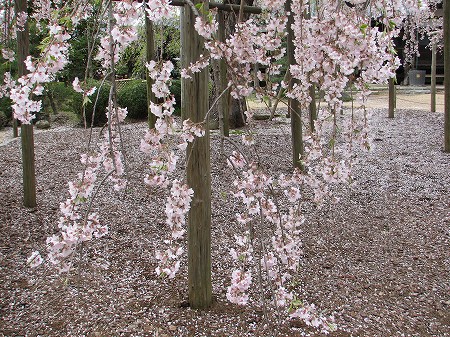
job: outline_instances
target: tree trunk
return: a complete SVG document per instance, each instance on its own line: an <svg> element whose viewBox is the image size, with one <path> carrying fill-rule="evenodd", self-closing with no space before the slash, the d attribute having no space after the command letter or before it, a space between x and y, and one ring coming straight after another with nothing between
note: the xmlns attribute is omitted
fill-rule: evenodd
<svg viewBox="0 0 450 337"><path fill-rule="evenodd" d="M311 99L311 101L309 107L310 128L310 132L314 132L315 128L315 124L314 124L317 119L317 115L316 96L316 86L313 84L312 84L309 91Z"/></svg>
<svg viewBox="0 0 450 337"><path fill-rule="evenodd" d="M188 218L188 263L189 301L191 308L204 309L210 306L212 302L211 263L211 180L210 157L210 140L208 119L205 124L206 132L205 136L197 139L187 147L186 163L187 184L195 191ZM184 80L184 117L190 119L195 123L204 121L208 110L208 67L199 73L192 74L192 79ZM197 33L194 27L195 17L190 7L186 5L184 9L182 30L184 35L183 51L187 64L197 61L199 57L204 52L204 40ZM194 0L194 4L202 3L206 11L209 3L204 0Z"/></svg>
<svg viewBox="0 0 450 337"><path fill-rule="evenodd" d="M301 111L299 103L296 99L289 99L288 104L288 112L290 116L291 120L292 142L292 150L293 166L296 168L303 169L300 158L303 156L303 143L302 128ZM288 41L287 46L288 60L288 64L291 65L295 64L294 51L294 33L292 27L294 23L294 18L291 9L292 0L286 0L286 11L291 13L288 18L288 23L287 27L288 31ZM295 81L292 77L289 83L289 90L295 82Z"/></svg>
<svg viewBox="0 0 450 337"><path fill-rule="evenodd" d="M31 208L36 207L36 188L35 167L34 148L33 125L32 123L27 125L23 124L21 126L22 161L23 171L23 178L24 206ZM18 72L18 76L20 77L26 74L27 72L24 62L29 53L29 31L28 22L26 22L23 30L21 31L17 28L17 50ZM27 0L15 0L15 13L27 12Z"/></svg>
<svg viewBox="0 0 450 337"><path fill-rule="evenodd" d="M230 127L238 128L245 126L245 120L244 113L247 109L246 100L244 99L240 99L238 100L228 95L229 109L229 117ZM235 26L239 19L237 14L233 12L224 12L225 28L225 36L227 37L235 32ZM224 3L229 4L241 5L241 0L224 0ZM254 1L252 0L244 0L244 5L252 6ZM251 14L245 14L241 15L243 20L247 20Z"/></svg>
<svg viewBox="0 0 450 337"><path fill-rule="evenodd" d="M437 43L433 42L432 47L432 55L431 76L431 106L430 108L431 112L436 112L436 55L436 44Z"/></svg>
<svg viewBox="0 0 450 337"><path fill-rule="evenodd" d="M389 106L388 117L390 118L394 118L395 114L396 104L396 91L395 87L394 78L390 78L389 81Z"/></svg>
<svg viewBox="0 0 450 337"><path fill-rule="evenodd" d="M444 106L445 111L444 134L444 151L450 154L450 0L444 0L444 71L445 75L444 79L445 93Z"/></svg>

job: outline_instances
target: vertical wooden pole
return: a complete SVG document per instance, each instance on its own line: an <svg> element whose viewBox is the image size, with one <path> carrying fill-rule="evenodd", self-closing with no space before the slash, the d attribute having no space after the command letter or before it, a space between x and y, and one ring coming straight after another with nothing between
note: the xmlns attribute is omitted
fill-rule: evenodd
<svg viewBox="0 0 450 337"><path fill-rule="evenodd" d="M187 57L185 51L185 46L187 42L187 38L185 28L187 25L185 21L186 20L185 13L186 10L185 7L180 7L180 61L182 70L183 69L190 65L185 62ZM182 120L186 120L186 108L187 110L186 101L186 82L190 79L181 78L181 116Z"/></svg>
<svg viewBox="0 0 450 337"><path fill-rule="evenodd" d="M317 114L316 99L315 94L316 90L316 86L313 84L312 84L309 90L310 98L311 96L311 101L309 107L310 128L310 131L313 132L315 128L314 123L317 119Z"/></svg>
<svg viewBox="0 0 450 337"><path fill-rule="evenodd" d="M189 301L191 308L204 309L210 306L212 302L211 263L211 181L209 124L207 120L204 126L206 130L205 136L197 139L187 147L186 163L187 184L195 191L188 218L188 263ZM185 117L190 119L195 123L204 121L208 110L208 68L199 73L193 74L191 79L186 80L184 85L185 91L183 104ZM195 62L204 51L204 41L194 29L195 17L190 7L185 5L183 19L184 40L183 53L186 57L187 64ZM204 9L208 10L208 2L204 0L193 0L194 4L203 3Z"/></svg>
<svg viewBox="0 0 450 337"><path fill-rule="evenodd" d="M394 118L395 114L396 104L396 92L394 78L390 78L389 81L389 106L388 117L390 118Z"/></svg>
<svg viewBox="0 0 450 337"><path fill-rule="evenodd" d="M13 118L13 136L14 138L18 137L18 123L17 119Z"/></svg>
<svg viewBox="0 0 450 337"><path fill-rule="evenodd" d="M445 91L444 106L445 115L444 120L444 151L450 153L450 0L444 0L444 65L444 71L445 75L444 80Z"/></svg>
<svg viewBox="0 0 450 337"><path fill-rule="evenodd" d="M436 52L437 54L436 48L436 44L437 43L433 42L432 47L432 55L431 76L431 112L436 112Z"/></svg>
<svg viewBox="0 0 450 337"><path fill-rule="evenodd" d="M36 207L36 185L35 168L34 147L33 124L21 124L21 131L22 156L23 176L23 191L24 195L23 200L24 206L31 208ZM29 53L29 31L28 22L26 22L22 30L17 29L17 50L18 72L18 76L20 77L26 74L27 72L24 62ZM16 13L27 12L27 0L15 0L15 9Z"/></svg>
<svg viewBox="0 0 450 337"><path fill-rule="evenodd" d="M7 10L5 10L5 15L4 30L6 33L6 41L10 41L10 37L11 38L9 34L10 30L9 25L12 20L12 19L10 16L10 10L8 10L12 4L11 1L8 1ZM13 137L16 138L18 137L18 121L13 116ZM14 10L17 10L17 6L16 9Z"/></svg>
<svg viewBox="0 0 450 337"><path fill-rule="evenodd" d="M155 46L153 25L152 21L148 17L146 12L145 15L146 39L146 59L147 63L154 59L155 55ZM147 100L148 114L148 124L149 128L154 128L156 121L156 116L152 113L150 108L151 102L155 102L155 96L152 90L153 81L149 75L149 71L146 71Z"/></svg>
<svg viewBox="0 0 450 337"><path fill-rule="evenodd" d="M311 84L311 86L309 90L309 93L311 100L309 107L310 130L312 132L314 131L315 127L314 123L317 119L316 95L316 88L315 84ZM309 8L308 12L305 14L305 18L310 19L312 18L312 12L314 7L315 9L315 5L314 1L310 1L308 6Z"/></svg>
<svg viewBox="0 0 450 337"><path fill-rule="evenodd" d="M301 112L300 108L299 103L296 99L289 99L288 106L289 114L291 118L292 143L293 159L293 167L302 169L300 157L303 156L303 144L302 127ZM295 64L294 49L294 33L292 27L294 23L294 18L291 9L292 0L286 0L286 12L290 12L288 19L288 41L287 46L288 60L288 64L291 65ZM289 90L295 82L293 78L290 79Z"/></svg>
<svg viewBox="0 0 450 337"><path fill-rule="evenodd" d="M222 136L229 137L229 118L230 102L229 98L230 94L228 89L228 92L223 94L219 102L219 123L220 129ZM225 62L222 58L219 62L220 84L220 88L219 92L221 93L225 90L228 85L227 76L227 67ZM218 33L218 38L220 42L225 42L225 23L223 11L218 11L218 26L219 24Z"/></svg>

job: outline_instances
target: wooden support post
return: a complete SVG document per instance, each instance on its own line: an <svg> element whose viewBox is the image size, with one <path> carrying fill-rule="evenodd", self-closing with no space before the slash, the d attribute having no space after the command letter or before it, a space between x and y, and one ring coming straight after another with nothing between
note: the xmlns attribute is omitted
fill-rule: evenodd
<svg viewBox="0 0 450 337"><path fill-rule="evenodd" d="M388 117L390 118L394 118L395 114L396 106L396 95L395 80L394 78L390 78L389 81L389 106Z"/></svg>
<svg viewBox="0 0 450 337"><path fill-rule="evenodd" d="M183 104L185 117L196 123L205 121L204 126L206 130L205 136L197 139L188 146L186 155L187 161L186 169L187 183L194 191L194 195L188 217L188 267L189 301L191 308L200 309L207 309L212 302L211 265L211 182L209 122L205 120L208 109L208 68L203 71L193 74L191 79L184 81L184 100ZM197 34L194 27L195 17L190 7L185 5L183 17L183 29L184 36L183 53L186 57L186 63L195 62L201 54L205 54L204 45L204 39ZM202 3L207 11L208 2L203 0L193 0L194 4Z"/></svg>
<svg viewBox="0 0 450 337"><path fill-rule="evenodd" d="M436 57L437 51L436 44L437 43L433 42L432 47L432 55L431 76L431 109L430 107L431 112L436 112Z"/></svg>
<svg viewBox="0 0 450 337"><path fill-rule="evenodd" d="M36 207L36 187L35 168L34 147L33 124L27 124L29 125L21 124L21 131L22 156L23 176L23 194L24 192L23 200L24 206L31 208ZM24 28L21 30L17 29L17 50L18 76L20 77L26 74L27 70L24 63L29 53L29 31L28 22L26 22ZM18 13L23 12L27 13L27 0L15 0L15 12Z"/></svg>
<svg viewBox="0 0 450 337"><path fill-rule="evenodd" d="M303 146L302 125L301 112L298 100L294 99L289 99L288 106L288 112L291 118L292 143L293 159L293 167L302 169L301 161L300 159L303 155ZM286 0L286 12L290 12L288 19L288 41L287 46L288 60L288 64L291 65L295 64L294 49L294 33L292 27L294 23L294 18L291 9L292 0ZM293 78L290 79L289 90L295 82Z"/></svg>
<svg viewBox="0 0 450 337"><path fill-rule="evenodd" d="M22 124L21 127L22 158L23 168L23 185L24 197L23 202L25 207L33 208L36 207L36 183L35 170L34 147L34 143L33 124Z"/></svg>
<svg viewBox="0 0 450 337"><path fill-rule="evenodd" d="M13 118L13 136L14 138L18 137L18 123L17 119Z"/></svg>
<svg viewBox="0 0 450 337"><path fill-rule="evenodd" d="M444 151L450 154L450 0L444 0L444 60L444 84L445 88L444 109Z"/></svg>
<svg viewBox="0 0 450 337"><path fill-rule="evenodd" d="M221 134L222 136L229 137L229 118L230 102L229 95L230 97L229 90L223 94L219 101L219 123ZM221 59L219 62L220 89L217 92L221 93L226 89L228 85L227 76L227 66L225 60ZM225 23L223 11L218 11L218 26L219 24L218 33L218 38L220 42L225 42Z"/></svg>
<svg viewBox="0 0 450 337"><path fill-rule="evenodd" d="M311 84L311 86L309 90L309 95L311 99L311 101L309 107L309 109L310 131L313 132L315 128L314 124L317 119L316 95L316 88L315 84ZM309 4L309 9L307 13L304 14L307 19L311 19L313 9L315 5L314 1L310 1ZM343 112L343 110L340 111Z"/></svg>
<svg viewBox="0 0 450 337"><path fill-rule="evenodd" d="M184 6L180 8L180 61L182 69L186 68L189 64L186 62L187 56L185 52L185 48L188 38L184 29L189 24L185 22L186 20L185 12L186 10ZM187 118L186 113L187 106L186 105L186 83L190 80L185 78L181 77L181 118L183 121Z"/></svg>
<svg viewBox="0 0 450 337"><path fill-rule="evenodd" d="M316 97L316 86L313 84L312 84L309 90L310 98L311 96L311 101L309 107L310 127L310 131L313 132L315 128L314 122L317 120L317 116Z"/></svg>
<svg viewBox="0 0 450 337"><path fill-rule="evenodd" d="M152 21L148 17L146 12L145 15L146 39L146 59L147 63L154 59L155 55L155 46L153 25ZM146 71L146 78L147 96L148 118L148 124L149 128L154 128L156 121L156 117L151 111L151 102L155 103L155 96L152 90L152 86L154 82L149 75L148 69Z"/></svg>

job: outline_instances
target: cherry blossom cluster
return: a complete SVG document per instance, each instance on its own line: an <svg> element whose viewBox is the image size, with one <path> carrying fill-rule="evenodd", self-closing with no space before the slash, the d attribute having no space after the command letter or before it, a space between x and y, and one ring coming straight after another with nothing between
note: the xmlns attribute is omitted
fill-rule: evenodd
<svg viewBox="0 0 450 337"><path fill-rule="evenodd" d="M202 17L196 17L195 28L199 35L206 39L205 47L208 52L208 55L201 55L200 59L182 71L182 77L189 78L192 73L198 72L205 68L209 63L211 59L222 59L226 62L230 75L231 95L236 98L250 96L254 91L252 85L255 79L254 65L259 65L267 67L267 72L270 76L279 74L280 65L275 65L274 62L282 57L285 53L285 49L281 48L283 35L285 35L286 17L283 12L272 12L271 15L267 13L259 19L249 19L236 25L235 32L224 41L219 41L216 37L218 25L214 18L209 21ZM271 3L266 1L265 4L270 8L278 8L282 1ZM255 75L261 79L263 74L259 70Z"/></svg>
<svg viewBox="0 0 450 337"><path fill-rule="evenodd" d="M77 92L83 94L83 98L86 97L88 97L94 94L97 88L95 87L89 88L91 89L86 90L81 87L80 82L78 77L75 77L74 81L72 83L73 89Z"/></svg>
<svg viewBox="0 0 450 337"><path fill-rule="evenodd" d="M254 163L250 163L238 152L233 152L228 161L230 166L239 171L240 175L234 182L235 191L234 196L240 199L245 207L246 212L236 215L236 219L245 229L245 235L235 235L236 247L230 249L230 254L238 266L232 273L231 284L228 288L227 297L232 303L244 305L250 302L248 291L252 283L252 275L260 275L261 269L266 275L267 288L272 290L272 307L288 310L290 318L298 317L304 320L307 324L328 332L335 329L332 317L326 317L317 312L312 305L296 303L295 289L291 287L291 282L299 267L299 260L302 254L301 227L305 220L300 210L299 204L302 199L301 191L305 183L304 175L297 171L289 178L282 175L275 181L268 176ZM286 197L284 205L291 205L284 211L276 205L280 202L275 197L277 188L281 190ZM256 264L254 256L259 256Z"/></svg>
<svg viewBox="0 0 450 337"><path fill-rule="evenodd" d="M2 51L2 57L6 60L10 62L14 61L15 59L15 52L9 49L5 48L4 48L0 51Z"/></svg>
<svg viewBox="0 0 450 337"><path fill-rule="evenodd" d="M160 188L170 188L170 194L167 199L166 208L166 222L171 231L171 237L163 242L168 246L164 251L156 250L156 257L158 261L157 274L174 278L179 269L180 263L179 259L183 252L181 244L185 230L185 217L189 210L194 191L177 179L171 181L170 176L175 170L178 159L174 149L185 150L188 144L194 141L196 137L204 137L205 131L200 123L194 123L188 119L184 121L180 131L173 116L175 100L174 96L170 94L169 87L171 73L174 65L169 61L161 62L152 61L146 65L150 77L154 80L152 90L156 97L160 99L162 103L151 102L150 110L157 118L154 128L148 130L141 141L140 150L151 156L148 171L143 181L148 185Z"/></svg>
<svg viewBox="0 0 450 337"><path fill-rule="evenodd" d="M180 263L179 258L183 251L181 240L185 233L185 221L186 215L190 208L190 204L194 193L188 186L175 179L170 190L170 195L167 199L165 211L166 215L166 222L171 230L171 238L164 241L169 247L163 252L156 250L156 257L159 261L159 264L155 272L159 275L166 275L170 278L174 278L179 269Z"/></svg>
<svg viewBox="0 0 450 337"><path fill-rule="evenodd" d="M124 173L123 159L120 149L120 142L118 130L119 124L123 122L128 110L116 107L112 109L111 113L107 112L110 118L111 124L107 129L98 145L98 149L90 154L82 154L81 161L85 168L83 172L78 174L78 180L68 182L70 197L60 205L61 216L58 222L59 233L47 238L48 261L55 265L60 273L69 271L73 263L72 259L74 253L81 243L104 236L108 233L108 226L101 223L97 213L91 211L89 202L102 183L97 180L103 166L107 178L113 183L115 190L120 190L126 187L126 181L123 177ZM44 261L38 252L33 252L28 261L31 266L36 267Z"/></svg>
<svg viewBox="0 0 450 337"><path fill-rule="evenodd" d="M67 55L69 49L69 45L68 41L70 37L68 29L60 24L57 16L63 14L64 10L51 3L49 0L40 0L33 3L33 11L31 17L35 19L39 28L45 27L49 35L41 47L41 53L38 59L34 59L30 56L26 57L25 65L28 73L17 80L18 83L14 83L9 75L8 81L5 76L5 80L2 88L9 91L8 95L13 102L12 109L13 107L14 118L19 120L24 124L30 124L35 117L35 113L40 111L42 103L31 96L41 96L44 90L43 84L53 81L56 73L62 70L68 63ZM79 16L84 17L89 14L91 6L81 0L79 6L70 12L70 16L74 23ZM16 13L17 30L21 31L29 18L26 12ZM10 50L6 48L2 48L2 56L9 61L14 60L14 53Z"/></svg>
<svg viewBox="0 0 450 337"><path fill-rule="evenodd" d="M162 19L166 18L170 16L172 12L172 10L170 7L170 0L150 0L145 2L145 10L149 19L150 20L156 22L160 21Z"/></svg>
<svg viewBox="0 0 450 337"><path fill-rule="evenodd" d="M104 69L110 69L112 58L115 65L119 61L120 53L126 49L130 44L138 38L137 31L137 26L141 13L141 5L136 2L119 1L114 3L114 11L113 15L115 22L113 27L111 27L111 33L108 35L104 35L100 40L100 45L98 53L95 58L101 62ZM113 53L110 52L111 45L112 43Z"/></svg>
<svg viewBox="0 0 450 337"><path fill-rule="evenodd" d="M370 28L370 23L365 16L361 17L359 12L354 8L345 7L337 11L332 8L338 8L337 4L332 1L316 16L305 18L306 5L300 1L296 1L292 4L296 23L293 28L295 33L295 59L297 64L290 67L292 76L299 81L287 95L299 101L303 109L307 109L311 100L308 89L312 85L316 85L317 89L324 92L325 107L335 111L340 111L342 107L341 96L345 89L352 81L359 80L365 83L385 83L387 79L395 76L395 69L399 66L399 61L392 52L391 35L387 35L375 28Z"/></svg>
<svg viewBox="0 0 450 337"><path fill-rule="evenodd" d="M50 38L39 59L33 61L32 57L28 56L25 62L25 65L29 73L18 79L18 84L10 88L10 97L13 102L12 109L13 107L14 118L18 119L24 124L30 124L35 117L35 113L40 111L42 102L38 100L33 100L32 95L41 96L44 89L42 84L50 82L54 79L54 75L63 69L68 62L67 55L69 46L68 41L70 35L66 32L65 28L55 23L48 26Z"/></svg>

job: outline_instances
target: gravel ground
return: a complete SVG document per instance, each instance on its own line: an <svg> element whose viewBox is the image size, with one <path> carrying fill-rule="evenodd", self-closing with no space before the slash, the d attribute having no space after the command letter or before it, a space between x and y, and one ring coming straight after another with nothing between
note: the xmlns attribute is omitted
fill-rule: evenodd
<svg viewBox="0 0 450 337"><path fill-rule="evenodd" d="M20 141L14 140L0 147L0 336L298 336L315 334L297 322L278 323L273 317L263 317L260 306L239 307L226 302L226 288L230 281L231 258L228 253L235 232L239 230L233 216L237 206L223 195L232 180L231 173L220 161L218 136L212 136L213 210L212 245L214 305L207 311L195 311L182 305L187 299L186 265L182 265L182 272L173 280L158 279L153 271L157 265L153 253L167 233L163 213L164 195L142 187L142 174L145 164L137 148L145 126L140 123L124 126L129 169L129 185L126 194L113 194L109 188L103 189L93 206L110 226L110 235L87 245L80 253L79 265L68 278L60 278L48 267L30 271L25 264L27 256L35 249L44 250L45 238L55 232L60 202L67 198L67 179L73 179L81 167L78 157L87 135L85 130L68 128L37 133L35 139L38 207L30 211L21 206L21 168ZM376 146L372 152L363 155L355 170L356 185L340 190L341 202L318 209L308 207L304 233L304 253L298 287L304 299L315 304L326 313L333 313L339 329L333 336L450 336L450 281L449 264L450 156L442 152L443 114L412 110L399 110L395 119L386 119L387 110L375 110L372 123ZM258 150L262 157L271 158L271 172L288 172L290 157L289 125L281 118L272 122L259 121L257 134L267 134L258 144Z"/></svg>

